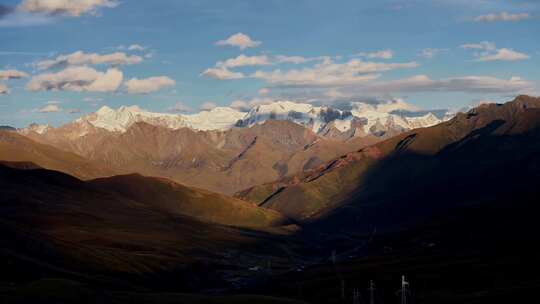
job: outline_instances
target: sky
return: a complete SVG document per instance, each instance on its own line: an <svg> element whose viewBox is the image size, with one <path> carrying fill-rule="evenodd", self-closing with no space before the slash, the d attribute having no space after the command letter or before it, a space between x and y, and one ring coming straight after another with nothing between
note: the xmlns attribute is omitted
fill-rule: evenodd
<svg viewBox="0 0 540 304"><path fill-rule="evenodd" d="M351 101L382 102L399 98L421 109L457 109L486 101L505 102L520 94L540 95L540 0L390 0L370 1L348 0L157 0L151 1L117 0L0 0L0 125L23 127L31 123L60 125L106 105L114 108L124 105L135 105L154 112L195 112L219 106L230 106L240 109L277 100L285 100L338 106Z"/></svg>

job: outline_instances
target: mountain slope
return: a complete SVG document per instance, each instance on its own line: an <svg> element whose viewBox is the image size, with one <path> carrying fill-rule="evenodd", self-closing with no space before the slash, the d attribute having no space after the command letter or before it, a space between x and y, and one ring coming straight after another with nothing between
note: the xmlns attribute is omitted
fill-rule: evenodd
<svg viewBox="0 0 540 304"><path fill-rule="evenodd" d="M109 132L89 126L95 130L82 137L72 137L69 125L48 132L42 135L28 134L31 138L77 154L126 174L137 172L145 175L166 177L187 185L228 194L255 185L272 181L295 172L307 169L347 152L380 140L380 138L370 136L343 141L321 138L308 129L289 121L270 120L262 124L257 124L249 128L236 128L225 131L195 131L189 128L181 128L176 130L144 123L135 123L124 132Z"/></svg>
<svg viewBox="0 0 540 304"><path fill-rule="evenodd" d="M538 154L538 128L540 124L540 99L521 95L513 101L502 105L483 105L468 112L459 114L454 119L433 127L409 131L388 140L343 156L308 172L273 183L254 187L237 194L242 198L279 211L299 220L321 223L326 222L335 224L334 230L357 223L357 228L368 229L374 225L399 227L409 221L413 222L426 215L458 204L461 199L454 197L469 186L489 192L489 184L483 174L489 170ZM446 204L439 201L446 196L455 198L454 202L445 199Z"/></svg>
<svg viewBox="0 0 540 304"><path fill-rule="evenodd" d="M153 208L173 214L193 217L199 220L232 226L245 227L268 227L286 224L287 220L275 211L260 208L255 205L236 199L204 190L191 188L178 184L166 179L141 176L137 173L132 175L116 176L91 180L89 184L101 190L114 191L125 197L145 204Z"/></svg>
<svg viewBox="0 0 540 304"><path fill-rule="evenodd" d="M528 302L536 294L540 284L537 274L540 269L540 256L536 248L540 238L535 228L540 207L537 202L540 191L537 186L539 170L523 170L532 164L526 160L503 169L510 174L520 173L512 182L507 181L507 186L493 191L497 193L496 197L484 192L487 197L482 199L467 191L459 196L463 202L460 207L448 211L393 234L371 234L369 240L358 241L356 251L337 251L338 263L328 263L306 269L302 272L287 273L274 278L269 285L281 296L293 296L298 293L295 284L303 286L306 301L313 303L325 303L329 294L340 294L340 280L345 280L347 289L361 287L364 302L368 302L368 282L374 281L377 287L376 296L384 303L398 303L400 294L396 294L401 276L405 275L412 291L408 303L516 303Z"/></svg>
<svg viewBox="0 0 540 304"><path fill-rule="evenodd" d="M195 290L227 285L228 279L241 277L249 273L247 268L273 261L277 267L286 263L292 247L272 234L263 231L285 221L276 212L259 209L247 203L202 191L186 188L165 180L136 176L123 176L85 182L59 172L40 169L20 170L0 165L0 235L2 239L0 254L3 271L0 277L0 282L23 282L43 278L60 277L117 288L134 288L140 285L157 290ZM240 228L220 225L229 224Z"/></svg>
<svg viewBox="0 0 540 304"><path fill-rule="evenodd" d="M41 167L64 172L71 174L80 178L87 179L103 176L110 176L116 172L112 169L95 162L90 161L76 154L60 150L49 145L38 143L26 137L10 131L4 131L0 130L0 161L20 162L31 162Z"/></svg>

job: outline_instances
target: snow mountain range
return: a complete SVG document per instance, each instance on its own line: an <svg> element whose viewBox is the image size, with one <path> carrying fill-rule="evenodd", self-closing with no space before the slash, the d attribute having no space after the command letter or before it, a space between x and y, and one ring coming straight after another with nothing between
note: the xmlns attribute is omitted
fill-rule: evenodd
<svg viewBox="0 0 540 304"><path fill-rule="evenodd" d="M203 131L222 131L234 128L243 128L261 124L268 120L287 120L303 126L320 135L334 137L349 137L373 135L380 136L388 132L399 132L416 128L433 126L452 117L451 113L442 116L436 111L432 112L420 111L413 106L399 100L395 100L387 103L375 104L352 102L348 110L338 109L327 106L316 106L311 104L286 101L279 101L255 106L248 111L242 111L228 107L219 107L193 114L158 113L146 111L136 106L122 106L117 109L104 106L95 112L81 117L68 124L74 137L82 137L95 128L113 132L123 133L132 125L139 122L144 122L152 125L165 127L174 130L184 128ZM44 134L54 128L47 125L39 125L33 124L28 127L20 130L22 134L32 132Z"/></svg>

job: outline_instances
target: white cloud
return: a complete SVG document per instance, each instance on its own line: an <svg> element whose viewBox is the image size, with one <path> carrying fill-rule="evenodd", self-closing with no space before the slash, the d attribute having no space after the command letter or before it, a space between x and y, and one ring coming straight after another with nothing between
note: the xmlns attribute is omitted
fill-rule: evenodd
<svg viewBox="0 0 540 304"><path fill-rule="evenodd" d="M97 71L93 68L82 66L84 67L69 67L56 73L48 73L35 76L30 80L26 86L27 90L32 91L55 91L59 90L66 91L110 92L116 91L120 85L123 79L123 73L119 70L115 68L108 69L105 73Z"/></svg>
<svg viewBox="0 0 540 304"><path fill-rule="evenodd" d="M284 98L289 99L312 103L314 102L318 103L360 101L374 98L378 100L377 96L402 96L406 94L433 92L452 92L472 94L492 94L511 95L522 94L535 95L539 91L536 83L515 76L508 79L504 79L488 76L467 76L438 79L433 79L425 75L418 75L410 77L394 80L385 81L381 80L335 88L328 89L319 87L305 88L291 88L281 91L280 98ZM398 103L394 102L393 106L402 106ZM387 107L392 108L392 104Z"/></svg>
<svg viewBox="0 0 540 304"><path fill-rule="evenodd" d="M419 111L420 109L418 107L408 103L404 100L401 98L396 98L389 100L379 103L375 106L377 110L381 112L390 113L394 111L398 111L402 110L414 112L415 111Z"/></svg>
<svg viewBox="0 0 540 304"><path fill-rule="evenodd" d="M364 52L357 54L360 56L362 56L373 59L375 58L380 59L392 59L394 55L394 53L392 50L388 49L384 50L382 50L374 52L370 52L366 53Z"/></svg>
<svg viewBox="0 0 540 304"><path fill-rule="evenodd" d="M365 86L361 86L353 89L361 90L365 92L380 93L411 92L424 92L437 91L454 92L477 93L506 93L510 94L529 91L534 88L534 84L519 77L512 77L508 80L489 76L470 76L456 77L437 80L432 79L425 75L419 75L411 77L397 80L372 83Z"/></svg>
<svg viewBox="0 0 540 304"><path fill-rule="evenodd" d="M231 101L230 107L239 111L248 111L250 107L249 106L247 102L242 100L236 100L232 102Z"/></svg>
<svg viewBox="0 0 540 304"><path fill-rule="evenodd" d="M229 68L233 68L245 66L254 66L269 65L271 64L268 57L266 55L256 56L247 56L242 54L237 57L218 62L216 66L220 67Z"/></svg>
<svg viewBox="0 0 540 304"><path fill-rule="evenodd" d="M247 100L234 100L230 105L230 107L236 109L240 111L247 111L253 107L258 105L269 104L276 101L276 99L268 97L257 97Z"/></svg>
<svg viewBox="0 0 540 304"><path fill-rule="evenodd" d="M118 5L118 1L108 0L23 0L21 4L18 5L17 9L24 12L52 15L63 15L77 17L86 13L95 14L100 7L105 7L112 8Z"/></svg>
<svg viewBox="0 0 540 304"><path fill-rule="evenodd" d="M99 77L88 86L87 90L93 92L112 92L117 90L121 83L123 79L123 73L117 69L113 68L108 70L105 74Z"/></svg>
<svg viewBox="0 0 540 304"><path fill-rule="evenodd" d="M526 54L515 51L511 49L501 48L503 49L498 49L495 54L488 55L482 56L477 59L479 61L512 61L525 60L530 58L531 57Z"/></svg>
<svg viewBox="0 0 540 304"><path fill-rule="evenodd" d="M63 110L56 104L48 104L42 108L38 109L37 111L40 113L50 113L59 112Z"/></svg>
<svg viewBox="0 0 540 304"><path fill-rule="evenodd" d="M496 50L496 46L495 43L486 41L484 41L479 43L465 44L464 44L459 47L466 49L471 49L488 51L492 51Z"/></svg>
<svg viewBox="0 0 540 304"><path fill-rule="evenodd" d="M479 99L481 100L477 100L474 102L474 106L486 105L487 104L492 104L496 103L495 101L487 99Z"/></svg>
<svg viewBox="0 0 540 304"><path fill-rule="evenodd" d="M224 80L241 79L245 77L243 73L237 72L233 72L224 67L220 67L222 68L210 68L201 73L201 76L203 76L219 80Z"/></svg>
<svg viewBox="0 0 540 304"><path fill-rule="evenodd" d="M21 71L10 69L12 70L0 70L0 80L4 80L15 79L25 78L29 76L27 73Z"/></svg>
<svg viewBox="0 0 540 304"><path fill-rule="evenodd" d="M118 52L100 55L96 53L85 53L82 51L77 51L73 53L65 55L61 55L51 60L45 60L41 61L36 64L39 70L44 70L58 67L62 67L74 65L96 65L100 64L121 65L126 65L137 64L143 61L142 57L134 55L129 56L122 52Z"/></svg>
<svg viewBox="0 0 540 304"><path fill-rule="evenodd" d="M433 58L440 52L441 52L441 49L431 48L426 48L422 50L421 51L419 55L424 58L428 59L432 59Z"/></svg>
<svg viewBox="0 0 540 304"><path fill-rule="evenodd" d="M341 86L362 83L373 80L379 77L377 73L396 69L411 68L419 66L416 62L400 63L387 63L367 62L357 59L353 59L344 63L336 63L328 58L312 67L301 69L294 69L286 71L276 70L270 72L260 71L255 72L251 77L265 80L271 84L279 86L299 86L303 87L318 86Z"/></svg>
<svg viewBox="0 0 540 304"><path fill-rule="evenodd" d="M53 17L45 15L39 15L30 13L26 13L22 11L17 11L9 7L2 12L2 8L0 4L0 28L7 27L18 27L37 26L49 24L55 21Z"/></svg>
<svg viewBox="0 0 540 304"><path fill-rule="evenodd" d="M262 42L252 40L249 36L242 33L237 33L224 40L221 40L217 42L216 41L216 45L221 46L228 46L237 47L243 50L247 48L254 48L262 44Z"/></svg>
<svg viewBox="0 0 540 304"><path fill-rule="evenodd" d="M52 100L50 101L49 101L45 104L52 105L57 105L62 103L63 102Z"/></svg>
<svg viewBox="0 0 540 304"><path fill-rule="evenodd" d="M94 106L98 106L102 101L103 103L103 98L88 97L84 97L86 98L83 98L83 101L88 103L89 105Z"/></svg>
<svg viewBox="0 0 540 304"><path fill-rule="evenodd" d="M172 79L165 76L156 76L158 77L153 77L142 79L133 78L129 80L125 83L128 93L133 94L147 94L153 92L158 91L163 88L173 86L177 83Z"/></svg>
<svg viewBox="0 0 540 304"><path fill-rule="evenodd" d="M258 94L261 95L266 95L270 93L270 90L267 88L262 88L258 90Z"/></svg>
<svg viewBox="0 0 540 304"><path fill-rule="evenodd" d="M324 97L327 97L333 100L336 99L342 98L346 98L348 96L344 94L338 89L334 88L331 88L323 92Z"/></svg>
<svg viewBox="0 0 540 304"><path fill-rule="evenodd" d="M255 72L252 76L254 78L262 79L270 84L278 86L296 86L300 87L319 86L340 86L369 81L378 78L379 74L368 74L356 75L356 73L341 72L335 73L333 72L319 75L317 69L305 69L303 70L291 70L284 72L280 70L275 70L271 72L259 71Z"/></svg>
<svg viewBox="0 0 540 304"><path fill-rule="evenodd" d="M288 63L299 64L304 63L313 59L310 58L310 59L300 56L293 56L277 55L276 57L276 61L279 63Z"/></svg>
<svg viewBox="0 0 540 304"><path fill-rule="evenodd" d="M142 51L146 50L146 47L142 46L138 44L133 44L131 45L127 48L127 49L131 51Z"/></svg>
<svg viewBox="0 0 540 304"><path fill-rule="evenodd" d="M491 61L515 61L529 59L530 57L529 55L505 48L497 49L495 43L491 42L484 41L479 43L473 44L467 44L461 45L461 48L467 49L478 50L473 55L478 58L475 60L484 62Z"/></svg>
<svg viewBox="0 0 540 304"><path fill-rule="evenodd" d="M95 102L99 102L103 101L103 98L102 98L86 97L82 99L84 100L83 101L91 103Z"/></svg>
<svg viewBox="0 0 540 304"><path fill-rule="evenodd" d="M2 83L0 83L0 95L4 94L8 94L9 92L9 88L7 87L8 86Z"/></svg>
<svg viewBox="0 0 540 304"><path fill-rule="evenodd" d="M506 12L502 12L498 14L494 13L489 14L477 16L477 17L473 19L478 22L487 22L508 21L520 21L531 18L529 17L531 16L527 13L519 13L513 14Z"/></svg>
<svg viewBox="0 0 540 304"><path fill-rule="evenodd" d="M190 106L185 105L182 101L178 101L176 104L171 107L170 107L166 110L169 112L175 112L184 113L189 112L192 110Z"/></svg>
<svg viewBox="0 0 540 304"><path fill-rule="evenodd" d="M242 54L236 57L228 59L224 61L220 61L216 63L215 67L206 70L200 75L220 80L240 79L245 77L244 73L231 71L230 69L247 66L263 66L272 65L280 63L292 63L297 64L318 59L322 61L322 57L316 58L306 58L298 56L289 56L279 55L271 58L266 55L248 56Z"/></svg>
<svg viewBox="0 0 540 304"><path fill-rule="evenodd" d="M211 102L207 101L200 105L200 110L205 111L209 111L217 107L217 105L213 102Z"/></svg>

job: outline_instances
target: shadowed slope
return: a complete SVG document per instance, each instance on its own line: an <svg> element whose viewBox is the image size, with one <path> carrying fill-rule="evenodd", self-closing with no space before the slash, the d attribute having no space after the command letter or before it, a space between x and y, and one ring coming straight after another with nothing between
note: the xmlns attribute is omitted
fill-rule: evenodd
<svg viewBox="0 0 540 304"><path fill-rule="evenodd" d="M0 277L0 282L26 282L33 279L56 277L70 278L97 286L101 285L117 288L146 288L158 290L198 290L228 286L225 277L245 276L248 267L273 261L276 266L285 265L290 254L288 242L273 234L213 224L207 221L230 223L236 226L255 226L261 228L276 224L281 217L273 211L263 210L240 201L205 192L200 192L166 181L137 176L114 177L110 184L104 179L97 181L85 182L59 172L40 169L22 170L0 166L0 237L2 241L1 258L3 271ZM155 201L147 194L139 198L136 194L142 194L151 187L157 187L150 195L163 191ZM120 193L130 187L144 190L126 195ZM202 209L215 205L218 211ZM205 204L205 208L198 209L197 203ZM216 206L223 203L226 207Z"/></svg>
<svg viewBox="0 0 540 304"><path fill-rule="evenodd" d="M131 175L115 176L107 178L102 178L90 181L89 183L99 189L117 192L124 197L143 203L154 208L173 214L190 216L200 220L238 227L268 227L286 224L286 219L275 211L262 208L250 203L205 190L187 187L163 178L146 177L136 174Z"/></svg>
<svg viewBox="0 0 540 304"><path fill-rule="evenodd" d="M534 299L539 288L540 256L536 248L540 238L536 228L537 223L540 174L540 100L522 96L513 102L502 105L482 106L447 123L433 128L416 130L376 146L379 158L363 172L362 182L333 210L321 210L321 216L308 218L304 224L306 236L314 236L330 254L333 250L336 263L328 263L278 277L271 283L276 293L285 296L296 296L300 287L305 300L312 303L340 303L341 285L345 281L347 301L351 301L352 288L360 288L364 302L368 302L368 288L370 280L375 280L378 299L385 303L399 302L398 290L401 276L405 275L412 291L408 303L498 303L524 303ZM313 180L329 181L327 175L356 166L355 162L342 161ZM286 187L274 197L287 194Z"/></svg>
<svg viewBox="0 0 540 304"><path fill-rule="evenodd" d="M431 201L436 202L442 194L451 191L451 182L462 180L475 181L475 178L482 180L482 171L507 161L508 163L538 152L538 126L540 126L540 99L520 95L515 101L502 105L483 105L466 114L460 114L450 121L429 128L413 130L357 152L349 153L314 170L274 183L255 187L239 193L238 197L258 203L281 212L297 219L312 221L323 218L344 208L343 216L349 214L351 219L357 216L357 212L365 213L372 206L377 206L383 214L394 213L398 216L403 207L399 207L401 201L409 201L408 197L425 193L421 201L426 201L431 194ZM453 189L458 192L467 186L461 184ZM355 211L355 207L362 209Z"/></svg>

